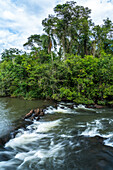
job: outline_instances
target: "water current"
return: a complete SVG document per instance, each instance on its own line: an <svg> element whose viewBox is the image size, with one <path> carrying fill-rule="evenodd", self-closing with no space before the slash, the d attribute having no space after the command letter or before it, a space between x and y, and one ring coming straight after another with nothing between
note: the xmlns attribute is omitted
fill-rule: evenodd
<svg viewBox="0 0 113 170"><path fill-rule="evenodd" d="M92 108L87 108L83 105L79 105L77 106L73 103L67 103L61 102L57 103L57 105L50 101L25 101L18 99L0 98L0 138L7 134L14 132L16 127L16 134L3 145L0 144L0 170L113 170L113 108L96 109ZM45 104L45 116L38 121L34 120L31 123L30 119L26 120L26 126L21 126L22 118L31 108L41 107Z"/></svg>

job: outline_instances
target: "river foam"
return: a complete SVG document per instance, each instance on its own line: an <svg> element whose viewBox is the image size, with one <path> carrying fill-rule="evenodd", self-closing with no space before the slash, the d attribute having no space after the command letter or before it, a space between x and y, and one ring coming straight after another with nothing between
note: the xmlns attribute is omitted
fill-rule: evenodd
<svg viewBox="0 0 113 170"><path fill-rule="evenodd" d="M64 105L59 104L57 107L58 108L51 107L53 106L48 107L45 113L53 114L56 113L65 113L70 114L75 113L75 111Z"/></svg>
<svg viewBox="0 0 113 170"><path fill-rule="evenodd" d="M58 127L62 121L60 120L62 119L57 119L59 120L44 122L45 121L40 122L34 121L33 124L29 125L26 130L19 129L17 134L15 137L5 144L5 148L11 150L11 151L4 152L0 152L0 154L12 155L13 158L8 161L4 161L0 162L0 169L3 170L7 169L9 167L13 166L14 169L15 165L15 161L16 162L20 164L16 169L25 169L26 165L29 164L29 166L28 168L29 170L31 165L31 168L34 161L37 166L38 163L38 166L44 163L45 160L49 158L49 159L52 158L52 159L58 156L59 152L61 153L62 147L63 149L63 145L60 141L58 144L55 144L53 140L53 136L50 132L54 131L54 127L56 129L57 125ZM13 148L13 153L12 151ZM7 162L7 166L6 164Z"/></svg>
<svg viewBox="0 0 113 170"><path fill-rule="evenodd" d="M29 130L25 131L22 131L18 133L17 134L15 138L10 140L10 141L5 144L5 147L10 147L14 149L17 147L23 146L27 144L31 143L40 139L44 138L48 136L47 134L43 134L45 131L45 133L49 131L60 124L61 120L59 118L59 120L48 122L40 122L34 121L34 123L33 124L28 126L27 129Z"/></svg>
<svg viewBox="0 0 113 170"><path fill-rule="evenodd" d="M77 115L81 113L79 112L84 112L88 113L86 112L91 113L101 113L102 111L102 109L98 109L100 110L93 108L88 108L84 105L82 104L76 105L72 103L64 103L62 102L56 105L58 106L55 107L51 106L46 109L45 113L48 114L60 113L64 114L62 113L67 114L77 114Z"/></svg>
<svg viewBox="0 0 113 170"><path fill-rule="evenodd" d="M103 128L102 123L101 124L100 120L97 120L93 121L91 123L87 123L86 126L85 132L84 130L81 134L81 135L86 136L93 137L97 135L100 135L99 130Z"/></svg>
<svg viewBox="0 0 113 170"><path fill-rule="evenodd" d="M100 151L104 145L108 146L113 147L113 132L112 134L113 121L112 117L110 118L105 114L101 116L101 111L103 110L98 111L97 109L87 108L83 105L79 105L77 106L73 104L67 103L58 103L57 107L51 106L46 108L45 113L49 116L46 115L38 121L35 120L29 125L24 129L20 128L18 132L14 138L9 140L5 145L5 151L0 150L0 156L3 155L7 160L3 159L0 163L0 170L8 170L8 168L12 169L25 170L30 170L35 169L33 170L42 169L44 170L49 169L78 169L76 168L82 169L85 167L86 163L84 156L88 149L90 154L92 154L92 150L95 145L93 147L90 139L95 136L99 136L102 137L102 141ZM97 146L98 144L98 137L97 138ZM92 147L91 152L90 147ZM81 158L81 163L79 162Z"/></svg>
<svg viewBox="0 0 113 170"><path fill-rule="evenodd" d="M107 118L100 118L102 119L98 119L91 122L90 123L88 122L85 127L85 130L79 134L79 135L83 136L81 135L88 137L92 137L99 136L103 138L104 139L103 144L104 142L104 145L108 146L113 147L113 132L111 131L112 132L108 131L107 133L106 128L106 124L110 125L108 126L113 126L113 119Z"/></svg>

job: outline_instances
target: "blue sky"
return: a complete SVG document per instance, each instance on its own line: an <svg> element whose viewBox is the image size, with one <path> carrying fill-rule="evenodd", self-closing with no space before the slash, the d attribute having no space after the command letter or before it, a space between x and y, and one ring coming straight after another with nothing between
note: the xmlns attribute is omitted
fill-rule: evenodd
<svg viewBox="0 0 113 170"><path fill-rule="evenodd" d="M1 52L5 49L13 48L17 48L21 49L23 48L23 44L26 42L28 37L33 34L40 34L43 32L43 28L41 24L43 19L47 17L48 15L53 13L53 8L59 3L64 3L67 1L65 0L4 0L0 0L0 52ZM87 7L89 7L92 11L91 17L96 24L102 24L102 20L107 18L108 17L113 21L113 0L76 0L77 4L77 5L81 5Z"/></svg>

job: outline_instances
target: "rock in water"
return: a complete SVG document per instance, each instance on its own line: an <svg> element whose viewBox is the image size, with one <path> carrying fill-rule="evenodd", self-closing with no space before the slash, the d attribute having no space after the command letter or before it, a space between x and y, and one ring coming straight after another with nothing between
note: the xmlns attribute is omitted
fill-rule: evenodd
<svg viewBox="0 0 113 170"><path fill-rule="evenodd" d="M34 117L37 117L40 113L40 109L38 108L34 110L35 114L34 113Z"/></svg>
<svg viewBox="0 0 113 170"><path fill-rule="evenodd" d="M98 109L100 109L104 108L104 106L95 104L94 107Z"/></svg>
<svg viewBox="0 0 113 170"><path fill-rule="evenodd" d="M30 112L25 115L24 119L31 117L34 112L33 108Z"/></svg>

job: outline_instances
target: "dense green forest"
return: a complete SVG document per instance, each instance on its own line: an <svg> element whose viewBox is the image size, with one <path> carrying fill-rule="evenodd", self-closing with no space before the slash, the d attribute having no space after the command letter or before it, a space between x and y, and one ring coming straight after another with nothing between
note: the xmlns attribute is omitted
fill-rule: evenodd
<svg viewBox="0 0 113 170"><path fill-rule="evenodd" d="M57 5L54 9L54 15L50 15L42 21L43 28L44 32L42 35L36 34L29 37L27 41L23 46L28 51L21 51L15 48L5 49L1 55L2 59L0 63L0 96L22 97L25 99L33 99L37 98L61 100L70 100L78 103L91 104L96 103L105 105L106 104L113 104L113 25L112 21L108 18L104 19L102 25L95 25L92 20L90 16L91 10L82 6L78 6L75 1L69 1L62 5Z"/></svg>

